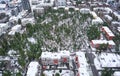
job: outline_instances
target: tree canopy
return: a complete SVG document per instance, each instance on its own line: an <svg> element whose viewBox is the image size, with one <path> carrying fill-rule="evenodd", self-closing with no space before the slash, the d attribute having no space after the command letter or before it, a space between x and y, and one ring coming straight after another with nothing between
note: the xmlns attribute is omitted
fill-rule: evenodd
<svg viewBox="0 0 120 76"><path fill-rule="evenodd" d="M97 26L94 25L90 26L87 30L87 35L89 40L91 40L96 39L100 37L100 31L99 31Z"/></svg>

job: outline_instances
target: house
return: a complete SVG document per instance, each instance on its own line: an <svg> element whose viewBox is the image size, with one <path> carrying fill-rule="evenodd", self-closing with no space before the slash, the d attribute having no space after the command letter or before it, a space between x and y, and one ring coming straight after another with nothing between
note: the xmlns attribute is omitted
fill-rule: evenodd
<svg viewBox="0 0 120 76"><path fill-rule="evenodd" d="M115 47L115 42L114 44L113 40L108 40L110 41L104 40L92 40L91 42L91 46L94 48L98 48L100 44L108 44L108 47L112 49L116 48Z"/></svg>
<svg viewBox="0 0 120 76"><path fill-rule="evenodd" d="M27 69L28 69L27 72L26 76L38 76L39 75L38 71L39 72L40 65L39 64L37 61L33 61L31 62L30 62Z"/></svg>
<svg viewBox="0 0 120 76"><path fill-rule="evenodd" d="M106 34L105 35L108 40L112 40L115 36L111 30L106 26L103 26L102 28L102 32Z"/></svg>

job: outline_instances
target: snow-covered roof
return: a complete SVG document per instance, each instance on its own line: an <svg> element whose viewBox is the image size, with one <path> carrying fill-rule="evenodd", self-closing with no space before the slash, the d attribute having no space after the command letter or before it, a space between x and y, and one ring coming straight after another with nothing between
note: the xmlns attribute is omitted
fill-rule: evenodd
<svg viewBox="0 0 120 76"><path fill-rule="evenodd" d="M108 40L110 41L104 40L92 40L92 43L95 44L107 44L108 43L110 45L114 45L116 44L112 41L114 40Z"/></svg>
<svg viewBox="0 0 120 76"><path fill-rule="evenodd" d="M69 7L66 7L63 9L68 10L69 10Z"/></svg>
<svg viewBox="0 0 120 76"><path fill-rule="evenodd" d="M53 2L49 3L41 3L37 5L41 6L53 6Z"/></svg>
<svg viewBox="0 0 120 76"><path fill-rule="evenodd" d="M13 26L11 30L13 31L17 31L17 30L21 29L21 25L15 25L17 26Z"/></svg>
<svg viewBox="0 0 120 76"><path fill-rule="evenodd" d="M75 8L76 11L80 9L79 8Z"/></svg>
<svg viewBox="0 0 120 76"><path fill-rule="evenodd" d="M96 17L96 18L92 20L92 24L103 24L103 20L99 17Z"/></svg>
<svg viewBox="0 0 120 76"><path fill-rule="evenodd" d="M120 71L115 71L113 75L114 76L120 76Z"/></svg>
<svg viewBox="0 0 120 76"><path fill-rule="evenodd" d="M76 56L78 57L78 62L80 66L80 68L86 68L87 64L86 58L85 57L85 53L83 52L76 52Z"/></svg>
<svg viewBox="0 0 120 76"><path fill-rule="evenodd" d="M91 11L90 14L95 18L97 18L98 17L96 13L93 11Z"/></svg>
<svg viewBox="0 0 120 76"><path fill-rule="evenodd" d="M52 53L51 58L54 59L58 59L58 61L61 57L60 54L56 53Z"/></svg>
<svg viewBox="0 0 120 76"><path fill-rule="evenodd" d="M106 11L108 13L113 12L111 8L107 7L97 7L93 8L94 11L99 9L100 10Z"/></svg>
<svg viewBox="0 0 120 76"><path fill-rule="evenodd" d="M52 54L51 52L42 52L41 57L41 59L48 58L49 60Z"/></svg>
<svg viewBox="0 0 120 76"><path fill-rule="evenodd" d="M35 23L35 22L34 18L24 18L23 17L22 22L31 23Z"/></svg>
<svg viewBox="0 0 120 76"><path fill-rule="evenodd" d="M10 21L14 21L12 20L18 21L18 17L12 16L11 16L9 20Z"/></svg>
<svg viewBox="0 0 120 76"><path fill-rule="evenodd" d="M104 29L105 32L110 36L115 36L113 33L107 26L103 26L102 29Z"/></svg>
<svg viewBox="0 0 120 76"><path fill-rule="evenodd" d="M10 33L9 31L8 35L15 35L16 32L20 32L21 28L21 25L17 25L12 27Z"/></svg>
<svg viewBox="0 0 120 76"><path fill-rule="evenodd" d="M80 11L81 13L86 14L90 13L90 9L86 8L81 8ZM95 15L95 12L94 13Z"/></svg>
<svg viewBox="0 0 120 76"><path fill-rule="evenodd" d="M120 33L120 27L117 27L117 29Z"/></svg>
<svg viewBox="0 0 120 76"><path fill-rule="evenodd" d="M118 17L118 20L120 20L120 14L116 13L118 12L113 12L114 15Z"/></svg>
<svg viewBox="0 0 120 76"><path fill-rule="evenodd" d="M113 12L111 8L107 7L106 8L102 8L108 12L108 13Z"/></svg>
<svg viewBox="0 0 120 76"><path fill-rule="evenodd" d="M38 43L37 42L35 38L31 37L32 38L27 38L28 41L34 44Z"/></svg>
<svg viewBox="0 0 120 76"><path fill-rule="evenodd" d="M107 3L111 1L115 1L113 0L107 0Z"/></svg>
<svg viewBox="0 0 120 76"><path fill-rule="evenodd" d="M15 31L11 31L7 34L10 35L15 35Z"/></svg>
<svg viewBox="0 0 120 76"><path fill-rule="evenodd" d="M64 57L69 57L70 56L70 52L68 51L60 51L61 56Z"/></svg>
<svg viewBox="0 0 120 76"><path fill-rule="evenodd" d="M113 18L111 16L107 15L105 15L105 19L106 18L111 21Z"/></svg>
<svg viewBox="0 0 120 76"><path fill-rule="evenodd" d="M120 55L112 53L102 53L98 56L100 57L96 57L94 60L94 63L97 70L103 70L104 67L120 67ZM120 75L120 72L119 75L118 76ZM116 76L117 76L117 75L116 74Z"/></svg>
<svg viewBox="0 0 120 76"><path fill-rule="evenodd" d="M28 66L27 76L36 76L36 75L38 71L38 69L39 63L35 61L31 62L30 63Z"/></svg>
<svg viewBox="0 0 120 76"><path fill-rule="evenodd" d="M6 4L0 4L0 8L6 8Z"/></svg>
<svg viewBox="0 0 120 76"><path fill-rule="evenodd" d="M57 10L59 8L57 7L53 7L54 10Z"/></svg>
<svg viewBox="0 0 120 76"><path fill-rule="evenodd" d="M60 59L62 57L69 57L70 56L70 52L68 51L61 51L56 53L48 52L42 52L41 58L42 58L45 59L43 58L52 59Z"/></svg>
<svg viewBox="0 0 120 76"><path fill-rule="evenodd" d="M87 63L86 56L85 58L85 53L83 52L76 52L76 56L78 57L78 63L80 67L79 66L78 71L80 75L81 76L89 76L88 72L87 74L87 69L86 69L88 64Z"/></svg>
<svg viewBox="0 0 120 76"><path fill-rule="evenodd" d="M0 23L0 28L2 28L8 26L8 24L6 23Z"/></svg>
<svg viewBox="0 0 120 76"><path fill-rule="evenodd" d="M112 23L113 25L116 24L120 25L120 22L116 21L112 21L111 25Z"/></svg>
<svg viewBox="0 0 120 76"><path fill-rule="evenodd" d="M101 67L120 67L120 60L119 60L117 55L112 53L101 53L101 56L100 54L99 58L101 65ZM120 57L120 56L119 55L119 57Z"/></svg>

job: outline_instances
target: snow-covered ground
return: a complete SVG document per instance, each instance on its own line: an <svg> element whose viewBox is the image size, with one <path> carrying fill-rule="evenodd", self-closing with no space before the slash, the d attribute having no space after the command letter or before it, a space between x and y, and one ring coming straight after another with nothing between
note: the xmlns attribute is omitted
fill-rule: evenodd
<svg viewBox="0 0 120 76"><path fill-rule="evenodd" d="M33 43L34 44L38 43L37 42L35 38L31 37L32 38L27 38L29 42Z"/></svg>
<svg viewBox="0 0 120 76"><path fill-rule="evenodd" d="M74 76L74 73L72 71L68 70L62 70L61 74L59 70L48 70L50 71L46 71L42 72L46 75L44 76L53 76L54 75L55 76L56 73L59 73L60 75L61 76Z"/></svg>

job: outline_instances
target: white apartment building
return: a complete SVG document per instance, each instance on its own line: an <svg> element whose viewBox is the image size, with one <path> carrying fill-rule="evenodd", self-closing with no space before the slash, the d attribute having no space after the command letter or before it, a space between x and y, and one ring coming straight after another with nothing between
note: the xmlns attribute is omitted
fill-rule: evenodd
<svg viewBox="0 0 120 76"><path fill-rule="evenodd" d="M67 1L65 0L55 0L55 5L58 6L66 6L67 5Z"/></svg>
<svg viewBox="0 0 120 76"><path fill-rule="evenodd" d="M59 65L61 63L68 63L69 61L70 56L70 52L68 51L61 51L56 53L48 52L42 52L41 59L40 57L42 65Z"/></svg>

